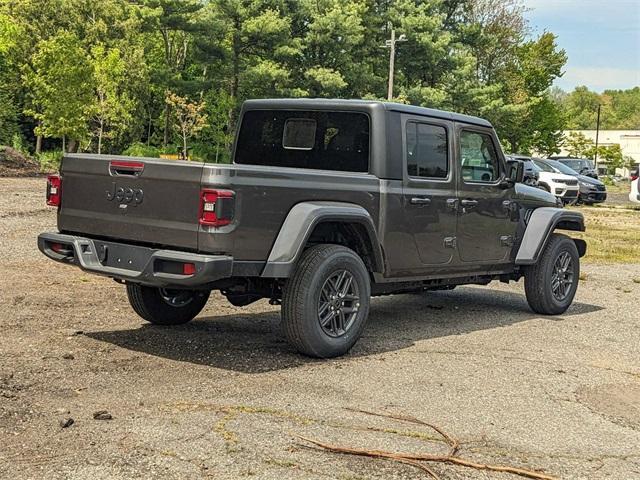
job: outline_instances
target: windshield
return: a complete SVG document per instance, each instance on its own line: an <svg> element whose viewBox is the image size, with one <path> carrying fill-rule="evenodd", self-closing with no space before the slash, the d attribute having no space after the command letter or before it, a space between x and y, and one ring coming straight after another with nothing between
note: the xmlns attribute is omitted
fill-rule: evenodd
<svg viewBox="0 0 640 480"><path fill-rule="evenodd" d="M551 160L547 160L546 163L559 172L574 176L578 174L576 171L564 164L560 162Z"/></svg>
<svg viewBox="0 0 640 480"><path fill-rule="evenodd" d="M555 171L551 166L541 161L537 160L532 160L532 161L536 167L540 170L545 172L549 172L554 173Z"/></svg>
<svg viewBox="0 0 640 480"><path fill-rule="evenodd" d="M565 159L559 162L571 168L576 171L580 171L580 170L585 168L592 169L593 167L590 161L583 159Z"/></svg>

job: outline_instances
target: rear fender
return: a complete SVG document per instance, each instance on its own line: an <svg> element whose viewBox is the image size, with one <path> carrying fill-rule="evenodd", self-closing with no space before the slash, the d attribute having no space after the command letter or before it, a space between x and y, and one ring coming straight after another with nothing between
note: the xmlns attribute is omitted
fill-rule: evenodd
<svg viewBox="0 0 640 480"><path fill-rule="evenodd" d="M261 276L272 278L288 278L292 273L296 263L303 251L315 227L324 222L341 222L362 225L366 230L368 239L372 248L373 263L372 267L374 272L382 273L384 268L382 252L373 221L367 210L356 204L337 202L312 201L296 204L289 212L282 226L271 250L265 267Z"/></svg>
<svg viewBox="0 0 640 480"><path fill-rule="evenodd" d="M516 265L530 265L536 263L540 254L543 250L547 243L551 234L554 230L585 231L584 218L581 213L565 209L549 207L541 207L534 210L526 227L524 235L515 259ZM584 256L586 252L586 244L584 240L578 239L573 239L576 245L580 257Z"/></svg>

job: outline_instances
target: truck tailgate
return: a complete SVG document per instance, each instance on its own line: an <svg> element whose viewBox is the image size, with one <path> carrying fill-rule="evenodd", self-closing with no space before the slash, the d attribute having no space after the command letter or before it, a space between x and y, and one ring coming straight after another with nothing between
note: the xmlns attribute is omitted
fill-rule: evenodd
<svg viewBox="0 0 640 480"><path fill-rule="evenodd" d="M197 250L200 185L203 164L180 161L114 156L76 154L65 156L61 167L62 181L62 201L58 216L58 226L60 231L154 244L185 249Z"/></svg>

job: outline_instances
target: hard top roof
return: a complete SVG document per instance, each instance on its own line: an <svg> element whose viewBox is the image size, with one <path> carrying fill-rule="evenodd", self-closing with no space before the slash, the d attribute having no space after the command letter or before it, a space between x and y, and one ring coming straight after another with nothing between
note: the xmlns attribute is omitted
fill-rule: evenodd
<svg viewBox="0 0 640 480"><path fill-rule="evenodd" d="M477 117L440 110L411 105L373 100L339 99L305 98L285 98L281 99L257 99L244 101L243 110L282 109L334 109L345 108L351 110L356 110L360 107L381 107L388 111L394 111L402 113L425 116L483 126L488 127L492 127L491 123L484 119Z"/></svg>

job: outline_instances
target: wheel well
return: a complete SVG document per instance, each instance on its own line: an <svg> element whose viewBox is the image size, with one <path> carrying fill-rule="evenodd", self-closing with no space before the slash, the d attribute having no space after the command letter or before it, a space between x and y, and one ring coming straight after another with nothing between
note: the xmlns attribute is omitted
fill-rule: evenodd
<svg viewBox="0 0 640 480"><path fill-rule="evenodd" d="M358 223L330 221L324 221L315 226L305 245L305 249L318 244L336 244L345 246L355 251L362 259L369 272L378 272L382 271L382 266L377 258L372 241L365 226Z"/></svg>

